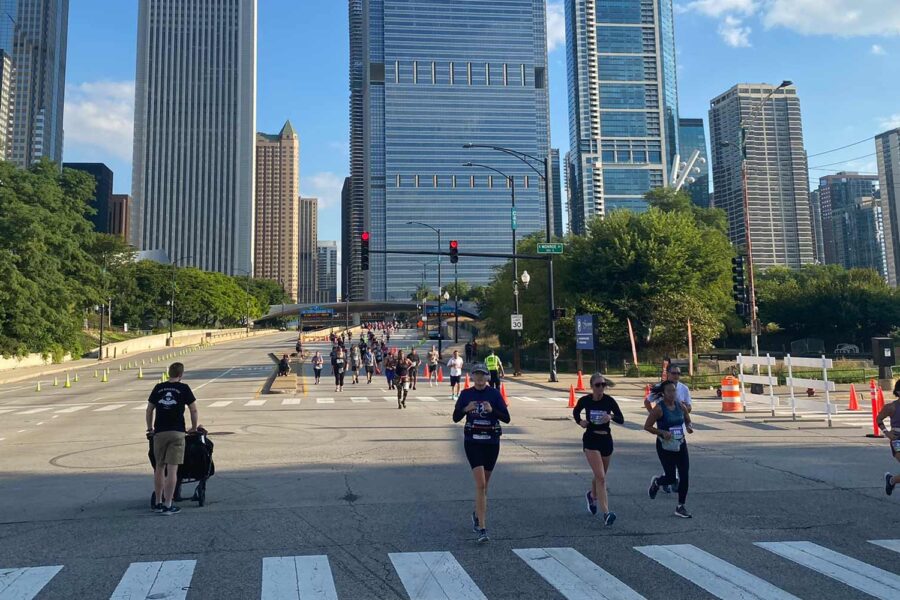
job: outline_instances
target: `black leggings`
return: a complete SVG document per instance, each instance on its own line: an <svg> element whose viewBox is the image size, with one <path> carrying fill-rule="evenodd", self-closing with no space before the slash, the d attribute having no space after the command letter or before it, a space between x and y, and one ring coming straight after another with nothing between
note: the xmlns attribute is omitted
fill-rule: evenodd
<svg viewBox="0 0 900 600"><path fill-rule="evenodd" d="M335 375L335 382L336 386L343 386L344 382L345 372L341 371L342 372L335 372L334 377Z"/></svg>
<svg viewBox="0 0 900 600"><path fill-rule="evenodd" d="M673 485L678 481L678 503L684 505L689 487L689 455L686 440L682 444L680 450L676 452L664 450L659 439L657 439L656 446L658 456L664 470L664 475L658 478L657 483L660 485ZM678 474L676 479L676 468Z"/></svg>

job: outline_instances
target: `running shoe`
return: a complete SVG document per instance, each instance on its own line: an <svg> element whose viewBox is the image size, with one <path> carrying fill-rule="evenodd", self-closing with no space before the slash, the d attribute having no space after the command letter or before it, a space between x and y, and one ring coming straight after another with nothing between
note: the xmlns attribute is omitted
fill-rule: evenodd
<svg viewBox="0 0 900 600"><path fill-rule="evenodd" d="M473 530L474 533L478 533L480 532L479 521L477 516L474 510L471 516L472 520Z"/></svg>
<svg viewBox="0 0 900 600"><path fill-rule="evenodd" d="M404 408L406 408L406 399L404 398L402 402L403 409Z"/></svg>
<svg viewBox="0 0 900 600"><path fill-rule="evenodd" d="M170 507L164 507L162 514L169 515L177 514L177 513L181 512L181 509L177 506L174 505Z"/></svg>
<svg viewBox="0 0 900 600"><path fill-rule="evenodd" d="M648 489L648 494L651 499L655 499L657 495L660 488L657 477L653 477L651 480L650 485Z"/></svg>
<svg viewBox="0 0 900 600"><path fill-rule="evenodd" d="M152 511L156 513L160 513L164 511L166 506L162 503L158 503L153 507Z"/></svg>
<svg viewBox="0 0 900 600"><path fill-rule="evenodd" d="M889 473L885 473L885 491L888 496L892 495L895 485L892 481L893 477L891 473L887 472Z"/></svg>
<svg viewBox="0 0 900 600"><path fill-rule="evenodd" d="M603 519L604 517L604 522L606 526L612 526L616 519L616 514L612 512L609 512L604 514Z"/></svg>
<svg viewBox="0 0 900 600"><path fill-rule="evenodd" d="M479 544L483 544L489 541L489 537L486 529L481 528L475 541Z"/></svg>
<svg viewBox="0 0 900 600"><path fill-rule="evenodd" d="M667 494L672 492L673 491L672 486L668 485L662 485L661 488L662 491Z"/></svg>
<svg viewBox="0 0 900 600"><path fill-rule="evenodd" d="M686 509L683 505L678 505L675 510L675 515L681 518L692 518L692 516Z"/></svg>
<svg viewBox="0 0 900 600"><path fill-rule="evenodd" d="M591 491L587 491L585 496L586 498L588 511L593 515L597 515L597 507L595 499Z"/></svg>

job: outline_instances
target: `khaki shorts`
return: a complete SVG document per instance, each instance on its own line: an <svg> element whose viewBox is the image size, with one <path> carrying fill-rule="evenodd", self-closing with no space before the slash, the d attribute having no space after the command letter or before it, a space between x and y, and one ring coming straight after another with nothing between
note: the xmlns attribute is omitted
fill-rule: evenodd
<svg viewBox="0 0 900 600"><path fill-rule="evenodd" d="M166 431L157 433L153 437L154 454L157 465L165 464L172 465L180 465L184 462L185 444L185 433L177 431Z"/></svg>

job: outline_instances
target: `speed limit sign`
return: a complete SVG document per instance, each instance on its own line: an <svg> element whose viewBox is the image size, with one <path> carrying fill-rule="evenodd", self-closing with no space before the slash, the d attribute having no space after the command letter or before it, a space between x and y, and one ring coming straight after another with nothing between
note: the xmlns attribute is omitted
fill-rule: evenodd
<svg viewBox="0 0 900 600"><path fill-rule="evenodd" d="M523 330L523 315L519 314L511 314L511 329L515 331L519 331Z"/></svg>

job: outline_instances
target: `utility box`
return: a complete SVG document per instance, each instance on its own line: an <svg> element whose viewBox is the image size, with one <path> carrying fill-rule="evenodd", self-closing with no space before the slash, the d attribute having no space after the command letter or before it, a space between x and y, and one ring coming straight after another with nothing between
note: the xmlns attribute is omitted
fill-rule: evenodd
<svg viewBox="0 0 900 600"><path fill-rule="evenodd" d="M879 369L879 379L884 380L888 380L892 379L892 374L891 367L896 364L895 349L895 343L893 339L889 337L877 337L872 339L872 348L873 362Z"/></svg>

